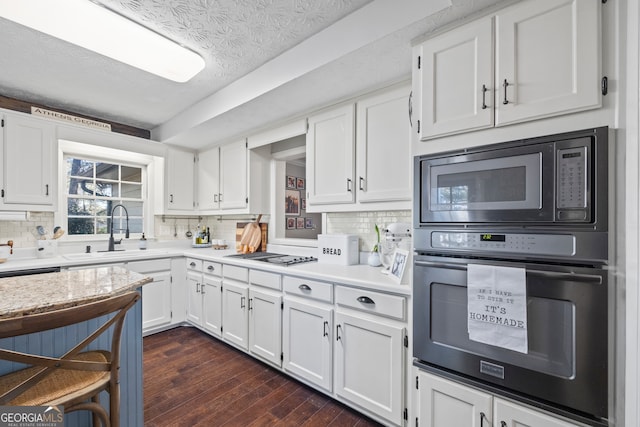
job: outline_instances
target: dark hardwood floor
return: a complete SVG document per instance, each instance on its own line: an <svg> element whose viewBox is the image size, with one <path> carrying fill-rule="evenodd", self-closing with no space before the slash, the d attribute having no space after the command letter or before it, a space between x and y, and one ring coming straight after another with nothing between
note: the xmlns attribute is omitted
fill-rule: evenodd
<svg viewBox="0 0 640 427"><path fill-rule="evenodd" d="M336 401L308 387L220 341L208 336L195 328L181 327L145 337L143 343L144 389L144 423L145 427L178 426L192 427L235 426L331 426L335 427L352 426L364 427L381 425Z"/></svg>

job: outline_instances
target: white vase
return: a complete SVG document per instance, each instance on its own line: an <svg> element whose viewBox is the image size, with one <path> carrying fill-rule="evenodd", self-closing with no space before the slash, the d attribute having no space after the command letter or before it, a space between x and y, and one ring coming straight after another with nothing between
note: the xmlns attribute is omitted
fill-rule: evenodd
<svg viewBox="0 0 640 427"><path fill-rule="evenodd" d="M378 252L376 251L372 251L371 253L370 251L367 261L368 265L372 266L373 267L377 267L381 265L380 256Z"/></svg>

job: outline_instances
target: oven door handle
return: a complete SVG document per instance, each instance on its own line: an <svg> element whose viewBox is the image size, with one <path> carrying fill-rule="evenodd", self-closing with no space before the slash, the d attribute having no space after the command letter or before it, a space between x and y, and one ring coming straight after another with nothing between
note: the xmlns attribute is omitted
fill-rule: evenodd
<svg viewBox="0 0 640 427"><path fill-rule="evenodd" d="M582 274L578 274L566 272L553 272L541 270L530 269L526 269L526 273L530 275L539 276L546 278L559 279L570 279L573 281L587 282L589 283L602 284L603 280L602 276L598 275ZM423 261L417 260L414 262L416 267L429 267L444 268L454 270L466 271L467 269L466 265L453 264L437 262Z"/></svg>

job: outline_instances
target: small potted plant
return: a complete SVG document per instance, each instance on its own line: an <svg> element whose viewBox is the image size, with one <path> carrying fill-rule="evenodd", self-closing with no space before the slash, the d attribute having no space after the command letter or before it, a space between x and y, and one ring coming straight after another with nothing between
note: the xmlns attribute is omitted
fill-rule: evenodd
<svg viewBox="0 0 640 427"><path fill-rule="evenodd" d="M381 265L379 250L380 240L380 230L376 223L374 227L376 234L377 240L370 253L367 261L369 266L377 267Z"/></svg>

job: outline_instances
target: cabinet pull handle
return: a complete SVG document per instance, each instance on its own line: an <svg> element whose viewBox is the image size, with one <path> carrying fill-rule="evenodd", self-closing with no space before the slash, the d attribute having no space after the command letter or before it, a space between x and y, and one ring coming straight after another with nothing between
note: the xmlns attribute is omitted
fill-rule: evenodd
<svg viewBox="0 0 640 427"><path fill-rule="evenodd" d="M300 290L303 291L311 291L311 288L306 284L300 284L299 287Z"/></svg>
<svg viewBox="0 0 640 427"><path fill-rule="evenodd" d="M252 302L253 298L249 298L248 310L252 310L253 306L252 308Z"/></svg>
<svg viewBox="0 0 640 427"><path fill-rule="evenodd" d="M222 193L219 193L219 202L222 202L223 201L223 197Z"/></svg>
<svg viewBox="0 0 640 427"><path fill-rule="evenodd" d="M246 304L245 305L246 301L245 296L241 297L240 308L245 308Z"/></svg>
<svg viewBox="0 0 640 427"><path fill-rule="evenodd" d="M483 83L482 88L482 107L481 107L483 110L488 108L486 102L486 93L488 90L488 88Z"/></svg>
<svg viewBox="0 0 640 427"><path fill-rule="evenodd" d="M198 293L202 292L200 290L200 283L196 283L196 292Z"/></svg>
<svg viewBox="0 0 640 427"><path fill-rule="evenodd" d="M480 412L480 427L484 427L484 420L487 419L485 420L489 421L484 412Z"/></svg>
<svg viewBox="0 0 640 427"><path fill-rule="evenodd" d="M363 177L359 177L359 190L361 191L365 191L364 184L364 179Z"/></svg>
<svg viewBox="0 0 640 427"><path fill-rule="evenodd" d="M357 298L357 301L364 304L371 304L375 305L375 301L370 298L366 296L361 296Z"/></svg>
<svg viewBox="0 0 640 427"><path fill-rule="evenodd" d="M507 427L507 423L504 421L499 422L501 423L501 427Z"/></svg>
<svg viewBox="0 0 640 427"><path fill-rule="evenodd" d="M173 194L170 194L170 203L173 203Z"/></svg>
<svg viewBox="0 0 640 427"><path fill-rule="evenodd" d="M502 103L505 105L509 103L509 102L507 98L507 88L509 85L509 84L505 78L504 81L502 85L503 86L504 94L504 98Z"/></svg>
<svg viewBox="0 0 640 427"><path fill-rule="evenodd" d="M192 262L189 264L191 268L194 268L196 266L195 262Z"/></svg>
<svg viewBox="0 0 640 427"><path fill-rule="evenodd" d="M347 178L347 192L352 192L352 187L351 189L352 184L352 180L349 178Z"/></svg>
<svg viewBox="0 0 640 427"><path fill-rule="evenodd" d="M211 265L210 265L206 268L210 271L214 271L214 267Z"/></svg>
<svg viewBox="0 0 640 427"><path fill-rule="evenodd" d="M204 284L201 284L200 286L200 290L201 294L203 294L204 296L205 292L205 288Z"/></svg>
<svg viewBox="0 0 640 427"><path fill-rule="evenodd" d="M217 203L218 201L218 194L214 194L214 203Z"/></svg>
<svg viewBox="0 0 640 427"><path fill-rule="evenodd" d="M323 337L329 336L328 335L328 321L324 321L323 326Z"/></svg>
<svg viewBox="0 0 640 427"><path fill-rule="evenodd" d="M337 325L336 332L336 339L337 341L341 340L341 336L340 333L341 329L341 325Z"/></svg>
<svg viewBox="0 0 640 427"><path fill-rule="evenodd" d="M45 185L46 189L46 194L44 195L49 196L49 184L47 184Z"/></svg>

